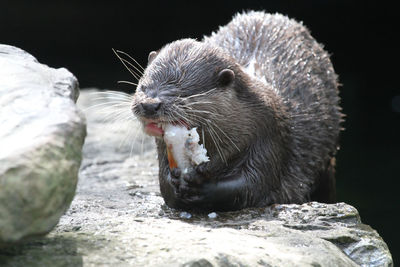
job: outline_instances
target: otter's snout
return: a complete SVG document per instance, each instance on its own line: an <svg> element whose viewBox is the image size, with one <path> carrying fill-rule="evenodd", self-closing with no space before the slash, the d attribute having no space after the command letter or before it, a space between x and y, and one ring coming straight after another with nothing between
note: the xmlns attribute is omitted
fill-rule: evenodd
<svg viewBox="0 0 400 267"><path fill-rule="evenodd" d="M152 117L157 116L159 111L161 110L162 106L163 105L161 101L157 99L148 99L145 101L140 102L136 107L138 115L139 114L146 117Z"/></svg>
<svg viewBox="0 0 400 267"><path fill-rule="evenodd" d="M145 115L151 116L156 115L158 111L161 107L161 102L156 102L154 103L140 103L140 107Z"/></svg>

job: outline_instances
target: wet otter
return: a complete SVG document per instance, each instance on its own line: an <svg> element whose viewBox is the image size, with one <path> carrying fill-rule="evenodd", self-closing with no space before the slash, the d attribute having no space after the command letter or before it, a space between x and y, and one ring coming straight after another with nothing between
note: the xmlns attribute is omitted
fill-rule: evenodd
<svg viewBox="0 0 400 267"><path fill-rule="evenodd" d="M335 202L334 158L337 148L342 116L340 111L337 78L328 55L303 25L280 14L268 14L261 12L250 12L236 15L231 22L200 42L190 39L179 40L166 45L157 52L150 53L148 66L140 80L133 98L132 110L143 124L145 132L156 137L159 165L160 189L167 205L174 208L208 210L234 210L243 208L268 205L274 203L301 203L313 200L328 202ZM188 128L197 127L201 140L208 152L211 161L199 165L191 172L183 175L179 169L170 170L166 154L166 147L162 137L165 123L180 124Z"/></svg>

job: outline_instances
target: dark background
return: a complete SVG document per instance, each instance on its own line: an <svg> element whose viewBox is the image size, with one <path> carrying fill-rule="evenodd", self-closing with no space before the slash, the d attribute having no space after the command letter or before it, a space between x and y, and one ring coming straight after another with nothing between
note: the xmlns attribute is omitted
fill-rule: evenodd
<svg viewBox="0 0 400 267"><path fill-rule="evenodd" d="M397 25L398 9L384 2L311 0L247 1L215 1L211 2L199 1L113 1L0 1L0 43L14 45L31 53L41 62L54 67L66 67L78 77L81 88L94 87L131 92L135 89L125 85L117 85L117 80L133 80L113 54L111 48L120 49L129 53L142 64L146 64L148 53L171 41L186 37L201 38L227 23L236 12L251 9L282 13L303 22L311 31L313 36L332 54L331 59L343 85L341 89L342 106L347 117L341 139L341 150L337 157L337 176L338 200L349 203L358 209L364 222L377 230L387 243L396 262L400 262L399 230L396 225L400 204L398 182L400 178L400 94L399 42L395 40L400 31Z"/></svg>

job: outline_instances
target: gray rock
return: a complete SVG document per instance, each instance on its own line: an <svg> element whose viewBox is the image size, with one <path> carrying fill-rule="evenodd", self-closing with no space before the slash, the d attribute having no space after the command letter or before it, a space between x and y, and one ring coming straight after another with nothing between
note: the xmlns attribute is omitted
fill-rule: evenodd
<svg viewBox="0 0 400 267"><path fill-rule="evenodd" d="M95 93L83 91L77 103L84 108L94 104L99 105L101 109L89 109L85 111L88 121L88 136L85 142L83 163L81 168L76 197L56 228L46 237L40 240L7 250L0 258L0 265L15 266L30 264L30 266L109 266L360 266L393 266L392 258L386 245L376 232L367 226L362 224L356 209L344 203L330 205L313 202L301 205L277 205L270 207L232 212L218 212L217 216L191 213L190 216L182 216L182 211L172 210L165 206L158 187L158 169L153 140L139 137L137 143L123 142L131 130L141 128L135 123L122 123L103 113L114 112L106 107L111 107L118 96L114 95L98 100ZM129 116L129 111L120 118ZM130 110L128 104L123 107Z"/></svg>
<svg viewBox="0 0 400 267"><path fill-rule="evenodd" d="M75 77L64 68L54 69L39 63L34 57L22 50L11 46L0 45L0 222L0 247L20 241L33 236L43 235L52 230L71 203L75 192L78 172L81 160L81 151L86 132L84 118L76 107L75 102L79 94L78 83Z"/></svg>

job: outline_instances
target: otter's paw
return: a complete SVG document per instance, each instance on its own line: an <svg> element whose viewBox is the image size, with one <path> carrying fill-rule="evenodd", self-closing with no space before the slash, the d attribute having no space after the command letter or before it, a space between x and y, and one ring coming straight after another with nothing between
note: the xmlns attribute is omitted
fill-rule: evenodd
<svg viewBox="0 0 400 267"><path fill-rule="evenodd" d="M181 182L180 175L181 177L181 171L179 168L175 168L171 170L170 169L167 180L172 187L175 195L175 197L179 197L180 193L179 189Z"/></svg>
<svg viewBox="0 0 400 267"><path fill-rule="evenodd" d="M204 202L207 198L207 192L206 188L208 185L210 180L207 175L205 165L200 163L195 169L188 173L182 175L183 180L179 187L180 196L183 201L187 203Z"/></svg>
<svg viewBox="0 0 400 267"><path fill-rule="evenodd" d="M183 180L190 185L198 186L202 184L206 181L208 180L207 177L207 172L206 163L202 163L195 167L191 172L187 173L182 176Z"/></svg>
<svg viewBox="0 0 400 267"><path fill-rule="evenodd" d="M207 193L205 189L205 184L198 185L190 184L189 184L184 181L180 186L179 189L179 194L181 201L182 201L187 204L191 205L195 205L199 203L201 203L207 200Z"/></svg>

